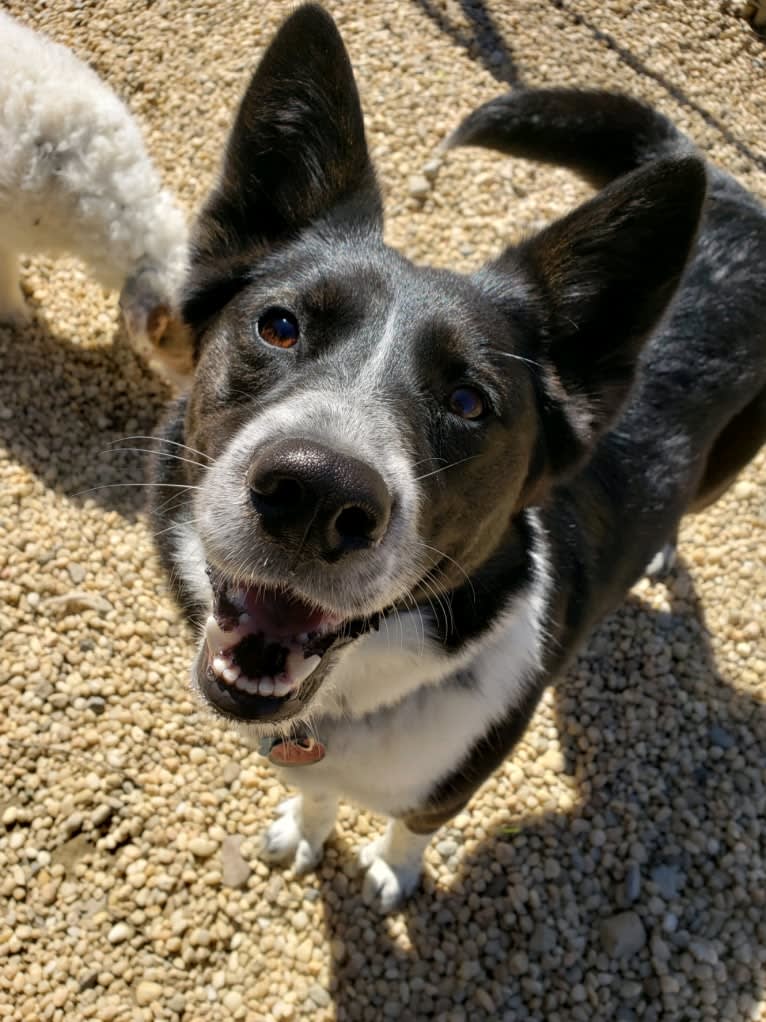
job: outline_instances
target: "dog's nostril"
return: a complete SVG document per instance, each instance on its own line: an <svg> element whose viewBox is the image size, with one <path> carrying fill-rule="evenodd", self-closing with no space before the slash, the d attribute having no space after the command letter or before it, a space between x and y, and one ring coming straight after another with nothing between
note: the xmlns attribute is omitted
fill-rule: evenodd
<svg viewBox="0 0 766 1022"><path fill-rule="evenodd" d="M304 488L300 481L291 477L273 477L254 482L250 488L250 499L256 510L270 509L277 510L286 510L295 507L301 503L304 497Z"/></svg>
<svg viewBox="0 0 766 1022"><path fill-rule="evenodd" d="M338 514L333 524L336 531L346 546L366 545L376 537L378 522L376 517L361 507L346 507Z"/></svg>

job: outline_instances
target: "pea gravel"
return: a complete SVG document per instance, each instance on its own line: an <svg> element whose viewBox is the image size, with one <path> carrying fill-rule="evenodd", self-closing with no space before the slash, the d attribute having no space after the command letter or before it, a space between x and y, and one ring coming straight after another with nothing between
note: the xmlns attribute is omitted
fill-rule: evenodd
<svg viewBox="0 0 766 1022"><path fill-rule="evenodd" d="M666 584L642 581L543 705L515 754L428 851L424 887L402 914L381 920L362 904L353 848L381 822L346 806L319 873L299 881L256 860L257 836L286 792L254 756L196 707L186 687L192 640L170 602L154 557L143 502L141 453L109 449L118 438L151 432L168 395L128 349L117 329L116 295L102 293L74 262L37 259L24 265L23 281L37 320L21 334L0 328L0 638L0 1017L18 1020L414 1020L536 1022L738 1022L766 1018L766 705L766 580L764 573L766 456L761 456L720 503L682 528L680 563ZM735 3L616 0L340 0L332 3L357 69L373 149L387 197L389 239L416 259L465 269L571 206L588 192L567 173L473 151L457 152L442 166L434 150L459 117L512 81L617 86L659 104L754 191L766 198L766 51ZM281 3L11 1L10 10L89 60L129 103L144 127L152 157L190 212L211 183L233 108L257 57L290 5Z"/></svg>

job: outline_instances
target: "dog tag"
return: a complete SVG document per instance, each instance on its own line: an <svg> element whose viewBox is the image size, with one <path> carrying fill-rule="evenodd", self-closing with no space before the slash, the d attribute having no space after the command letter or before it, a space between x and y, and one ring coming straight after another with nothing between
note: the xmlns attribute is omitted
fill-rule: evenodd
<svg viewBox="0 0 766 1022"><path fill-rule="evenodd" d="M276 765L287 767L308 765L318 762L324 758L326 749L323 744L309 737L305 738L280 741L273 745L268 756L269 760Z"/></svg>

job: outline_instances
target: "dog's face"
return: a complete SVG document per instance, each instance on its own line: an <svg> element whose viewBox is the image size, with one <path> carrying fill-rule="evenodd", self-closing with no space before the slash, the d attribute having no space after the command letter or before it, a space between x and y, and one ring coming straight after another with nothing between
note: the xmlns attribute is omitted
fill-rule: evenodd
<svg viewBox="0 0 766 1022"><path fill-rule="evenodd" d="M185 440L210 466L187 465L187 482L197 487L191 519L206 560L213 595L205 635L195 669L197 687L224 716L277 726L307 712L343 647L378 625L381 616L449 600L449 594L478 582L508 538L516 514L580 464L616 413L632 383L638 352L674 290L693 237L705 184L696 160L669 161L634 176L469 278L414 266L382 243L380 197L368 156L357 92L345 51L330 17L310 6L290 17L257 69L232 131L220 184L200 215L184 312L195 337L197 368L186 415Z"/></svg>
<svg viewBox="0 0 766 1022"><path fill-rule="evenodd" d="M349 239L332 234L299 240L256 267L247 285L227 304L204 339L187 418L187 443L214 457L195 502L195 516L218 598L216 614L231 634L222 637L211 622L209 649L199 662L199 681L218 707L234 710L237 686L204 681L218 653L231 647L232 664L224 653L212 674L240 669L240 688L246 677L264 677L289 686L310 666L312 684L318 683L333 659L318 660L343 638L372 626L378 614L396 605L404 612L464 583L502 541L530 470L536 416L534 390L529 373L508 371L507 323L474 284L451 274L419 269L384 247L376 235ZM247 612L264 640L246 653L233 619ZM264 707L269 714L283 711L286 704ZM247 710L262 712L254 699Z"/></svg>

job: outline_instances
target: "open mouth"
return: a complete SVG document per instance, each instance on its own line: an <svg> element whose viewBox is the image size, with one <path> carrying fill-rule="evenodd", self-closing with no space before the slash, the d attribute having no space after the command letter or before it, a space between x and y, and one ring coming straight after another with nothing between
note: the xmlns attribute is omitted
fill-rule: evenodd
<svg viewBox="0 0 766 1022"><path fill-rule="evenodd" d="M320 668L327 653L375 626L375 619L348 619L320 608L288 589L261 585L245 586L235 584L213 569L208 571L214 595L213 608L205 627L205 643L198 659L197 671L201 690L212 706L227 717L251 721L272 722L289 719L298 713L315 692L325 672Z"/></svg>

